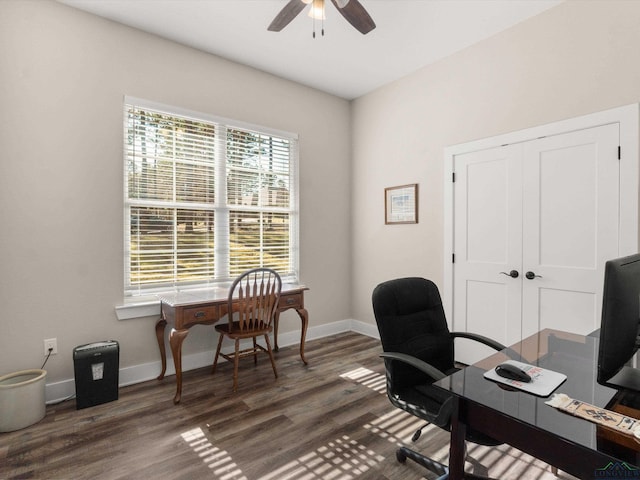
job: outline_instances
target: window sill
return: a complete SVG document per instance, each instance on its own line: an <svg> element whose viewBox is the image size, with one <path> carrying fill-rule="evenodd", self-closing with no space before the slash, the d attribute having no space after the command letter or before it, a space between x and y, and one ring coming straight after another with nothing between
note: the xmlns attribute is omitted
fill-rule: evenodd
<svg viewBox="0 0 640 480"><path fill-rule="evenodd" d="M118 320L125 320L153 316L160 316L160 302L156 300L154 301L150 301L125 304L115 307L116 313Z"/></svg>

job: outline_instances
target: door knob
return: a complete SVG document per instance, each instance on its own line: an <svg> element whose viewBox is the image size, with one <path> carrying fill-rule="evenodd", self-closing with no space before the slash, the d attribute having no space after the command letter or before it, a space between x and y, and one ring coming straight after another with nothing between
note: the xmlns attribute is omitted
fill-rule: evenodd
<svg viewBox="0 0 640 480"><path fill-rule="evenodd" d="M516 270L512 270L508 273L504 272L499 272L502 274L509 276L513 278L518 278L519 274L520 273Z"/></svg>
<svg viewBox="0 0 640 480"><path fill-rule="evenodd" d="M531 271L529 271L525 273L525 277L530 280L534 279L535 278L542 278L542 276L541 275L537 275L533 272Z"/></svg>

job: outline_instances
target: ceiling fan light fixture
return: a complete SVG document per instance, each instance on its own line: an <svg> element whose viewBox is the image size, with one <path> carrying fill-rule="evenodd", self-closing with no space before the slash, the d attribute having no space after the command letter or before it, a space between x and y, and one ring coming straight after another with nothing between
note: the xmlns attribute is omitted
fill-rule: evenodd
<svg viewBox="0 0 640 480"><path fill-rule="evenodd" d="M309 11L308 16L314 19L319 20L326 20L324 4L324 0L312 0L312 5Z"/></svg>
<svg viewBox="0 0 640 480"><path fill-rule="evenodd" d="M314 19L314 39L315 37L315 20L320 20L324 26L325 13L324 8L326 3L325 0L289 0L288 2L276 16L267 29L274 32L279 32L285 27L299 14L305 9L307 5L311 5L309 16ZM376 28L375 23L367 11L362 5L359 0L331 0L331 2L345 19L357 30L364 35ZM324 27L321 32L324 34Z"/></svg>

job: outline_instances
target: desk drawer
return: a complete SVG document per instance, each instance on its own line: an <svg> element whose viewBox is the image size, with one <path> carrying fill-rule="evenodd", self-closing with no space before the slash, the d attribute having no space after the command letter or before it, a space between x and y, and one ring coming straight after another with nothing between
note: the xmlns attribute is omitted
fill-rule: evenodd
<svg viewBox="0 0 640 480"><path fill-rule="evenodd" d="M301 308L303 304L303 293L296 293L294 294L290 294L282 295L279 299L278 310L284 310L290 308Z"/></svg>
<svg viewBox="0 0 640 480"><path fill-rule="evenodd" d="M184 308L182 318L183 322L183 326L206 322L216 322L219 318L219 308L216 306L207 306L205 307L194 307Z"/></svg>

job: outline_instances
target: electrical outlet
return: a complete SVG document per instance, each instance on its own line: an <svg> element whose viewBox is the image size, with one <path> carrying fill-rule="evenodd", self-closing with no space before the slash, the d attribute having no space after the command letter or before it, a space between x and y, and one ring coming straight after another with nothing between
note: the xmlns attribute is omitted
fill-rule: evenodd
<svg viewBox="0 0 640 480"><path fill-rule="evenodd" d="M50 354L49 353L49 349L51 349L51 355L53 355L57 354L57 340L56 338L52 338L50 339L45 339L44 342L44 352L45 356Z"/></svg>

